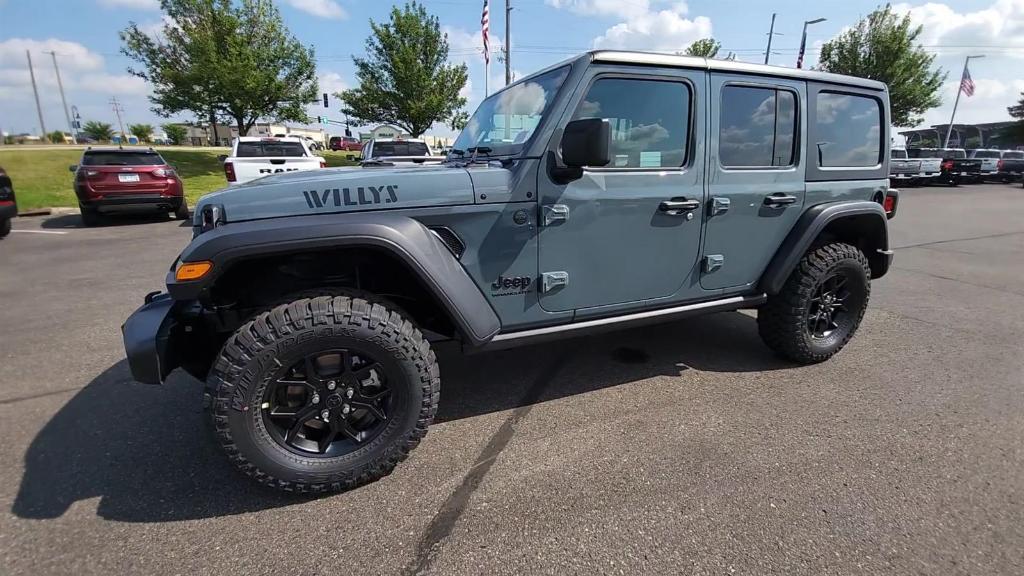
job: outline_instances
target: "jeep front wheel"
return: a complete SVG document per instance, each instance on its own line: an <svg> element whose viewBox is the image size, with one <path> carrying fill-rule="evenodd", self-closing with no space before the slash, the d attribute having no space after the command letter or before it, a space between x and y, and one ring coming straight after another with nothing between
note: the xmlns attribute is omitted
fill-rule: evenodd
<svg viewBox="0 0 1024 576"><path fill-rule="evenodd" d="M832 243L820 247L806 254L778 294L771 296L758 312L758 328L763 341L776 352L786 358L804 364L809 364L824 361L842 349L854 335L866 311L870 293L870 269L864 254L854 246L843 243Z"/></svg>
<svg viewBox="0 0 1024 576"><path fill-rule="evenodd" d="M439 396L439 370L433 351L418 329L404 316L382 304L347 296L320 296L299 299L264 312L237 330L226 342L210 373L210 385L214 389L213 418L216 436L237 468L259 482L278 489L300 492L342 491L387 475L420 442L435 414Z"/></svg>

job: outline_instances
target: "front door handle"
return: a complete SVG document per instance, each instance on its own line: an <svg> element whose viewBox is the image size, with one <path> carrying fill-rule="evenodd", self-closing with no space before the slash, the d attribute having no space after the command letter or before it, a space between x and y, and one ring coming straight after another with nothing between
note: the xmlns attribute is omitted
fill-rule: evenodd
<svg viewBox="0 0 1024 576"><path fill-rule="evenodd" d="M668 215L679 216L697 210L700 206L699 200L688 200L684 198L674 198L660 203L658 210Z"/></svg>
<svg viewBox="0 0 1024 576"><path fill-rule="evenodd" d="M787 205L794 204L799 200L796 196L788 195L781 193L775 193L765 197L763 204L769 207L783 207Z"/></svg>

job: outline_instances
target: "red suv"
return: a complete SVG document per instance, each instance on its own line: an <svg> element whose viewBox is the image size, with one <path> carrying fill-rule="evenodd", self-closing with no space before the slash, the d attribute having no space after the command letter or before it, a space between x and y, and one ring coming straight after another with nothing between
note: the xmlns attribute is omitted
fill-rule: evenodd
<svg viewBox="0 0 1024 576"><path fill-rule="evenodd" d="M122 211L152 210L172 212L177 219L188 219L189 213L183 193L183 186L174 169L154 149L97 149L87 148L79 165L74 165L69 168L75 174L74 185L84 225L89 226L97 224L101 214Z"/></svg>
<svg viewBox="0 0 1024 576"><path fill-rule="evenodd" d="M332 136L329 141L329 146L332 151L360 151L362 148L362 144L358 138L346 136Z"/></svg>

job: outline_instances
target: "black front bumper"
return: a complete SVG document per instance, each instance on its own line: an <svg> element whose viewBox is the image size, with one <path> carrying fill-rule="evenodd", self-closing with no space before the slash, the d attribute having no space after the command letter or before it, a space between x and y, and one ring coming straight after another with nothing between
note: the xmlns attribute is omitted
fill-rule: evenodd
<svg viewBox="0 0 1024 576"><path fill-rule="evenodd" d="M175 322L173 312L175 301L166 293L155 293L147 296L145 304L134 312L121 327L127 358L133 377L140 382L152 384L162 384L165 378L177 365L177 358L171 336Z"/></svg>

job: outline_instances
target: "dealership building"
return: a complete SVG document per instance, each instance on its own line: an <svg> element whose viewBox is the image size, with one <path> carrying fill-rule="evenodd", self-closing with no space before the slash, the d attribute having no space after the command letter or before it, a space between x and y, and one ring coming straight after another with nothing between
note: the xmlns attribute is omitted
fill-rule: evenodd
<svg viewBox="0 0 1024 576"><path fill-rule="evenodd" d="M980 148L1013 149L1024 148L1024 141L1019 137L1013 138L1007 129L1015 123L1013 121L998 122L975 124L953 124L950 133L949 146L953 148ZM922 128L898 132L905 137L907 147L941 147L950 128L950 124L938 124L928 128Z"/></svg>

